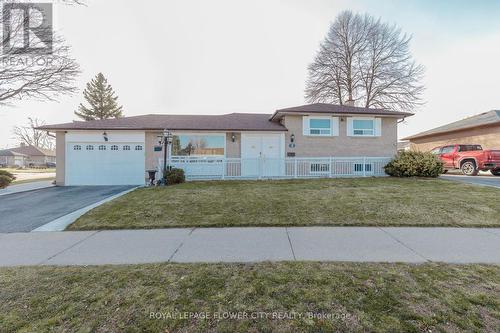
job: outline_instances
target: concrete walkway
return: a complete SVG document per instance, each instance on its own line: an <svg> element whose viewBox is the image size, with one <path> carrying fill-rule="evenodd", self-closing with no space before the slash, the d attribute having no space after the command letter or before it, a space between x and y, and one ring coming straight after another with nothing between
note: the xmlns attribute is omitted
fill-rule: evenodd
<svg viewBox="0 0 500 333"><path fill-rule="evenodd" d="M15 185L11 185L4 189L0 189L0 196L4 195L17 193L35 190L49 187L53 187L52 180L47 180L43 181L34 181L32 182Z"/></svg>
<svg viewBox="0 0 500 333"><path fill-rule="evenodd" d="M481 228L408 228L346 227L311 227L277 228L211 228L103 231L22 233L0 234L0 266L29 265L84 265L127 264L165 262L247 262L293 260L373 262L398 262L419 263L431 261L454 263L489 263L500 264L500 228L491 229Z"/></svg>

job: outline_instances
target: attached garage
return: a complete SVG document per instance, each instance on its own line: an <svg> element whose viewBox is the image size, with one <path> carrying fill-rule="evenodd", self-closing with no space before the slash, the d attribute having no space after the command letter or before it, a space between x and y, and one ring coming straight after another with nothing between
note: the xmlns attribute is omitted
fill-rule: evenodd
<svg viewBox="0 0 500 333"><path fill-rule="evenodd" d="M145 136L144 132L123 131L110 131L109 133L103 132L88 132L84 133L76 132L66 132L65 159L65 185L140 185L145 183Z"/></svg>

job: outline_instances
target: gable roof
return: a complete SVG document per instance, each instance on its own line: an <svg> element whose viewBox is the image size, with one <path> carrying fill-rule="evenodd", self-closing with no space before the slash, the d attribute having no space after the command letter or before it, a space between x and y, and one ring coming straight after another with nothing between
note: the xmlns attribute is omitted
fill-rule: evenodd
<svg viewBox="0 0 500 333"><path fill-rule="evenodd" d="M270 119L273 120L281 118L283 114L291 113L306 114L315 113L348 114L373 115L377 115L392 116L400 118L408 117L413 115L413 113L407 112L403 112L391 111L386 109L382 109L359 107L344 105L340 105L324 103L316 103L312 104L308 104L300 106L281 109L277 110L271 117Z"/></svg>
<svg viewBox="0 0 500 333"><path fill-rule="evenodd" d="M491 110L493 111L486 112L476 115L454 122L426 131L404 138L404 140L408 140L428 136L450 132L456 131L463 130L476 127L481 126L495 125L496 124L500 125L500 110Z"/></svg>
<svg viewBox="0 0 500 333"><path fill-rule="evenodd" d="M269 121L270 114L244 113L232 113L221 115L167 115L155 114L117 118L113 119L86 121L77 121L61 124L40 126L39 129L46 130L69 130L73 129L78 130L161 130L165 129L174 130L199 130L240 131L286 131L285 127L279 123Z"/></svg>
<svg viewBox="0 0 500 333"><path fill-rule="evenodd" d="M53 150L48 150L33 146L21 146L19 147L13 148L7 149L7 150L18 154L30 156L56 156L55 151Z"/></svg>
<svg viewBox="0 0 500 333"><path fill-rule="evenodd" d="M26 155L21 153L15 152L9 149L3 149L5 150L0 150L0 156L20 156L29 157Z"/></svg>

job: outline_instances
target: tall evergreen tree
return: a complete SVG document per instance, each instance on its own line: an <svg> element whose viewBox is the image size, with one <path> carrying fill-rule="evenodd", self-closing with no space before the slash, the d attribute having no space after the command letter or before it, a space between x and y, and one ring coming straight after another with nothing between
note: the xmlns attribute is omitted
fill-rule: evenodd
<svg viewBox="0 0 500 333"><path fill-rule="evenodd" d="M86 121L92 120L114 118L122 117L122 106L118 106L117 100L119 96L115 96L115 93L110 84L108 84L107 80L102 73L98 73L95 78L90 81L83 92L85 99L89 105L89 107L85 106L81 103L79 106L79 110L74 112L76 115Z"/></svg>

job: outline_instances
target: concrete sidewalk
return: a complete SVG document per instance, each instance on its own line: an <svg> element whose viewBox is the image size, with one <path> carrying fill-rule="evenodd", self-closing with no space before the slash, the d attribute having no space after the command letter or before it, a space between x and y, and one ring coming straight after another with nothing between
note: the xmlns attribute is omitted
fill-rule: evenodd
<svg viewBox="0 0 500 333"><path fill-rule="evenodd" d="M418 263L432 261L455 263L491 263L500 264L500 229L444 228L407 228L347 227L307 227L285 228L212 228L100 231L27 233L0 234L0 266L33 265L84 265L127 264L165 262L245 262L295 260L328 261L380 262L401 262Z"/></svg>

